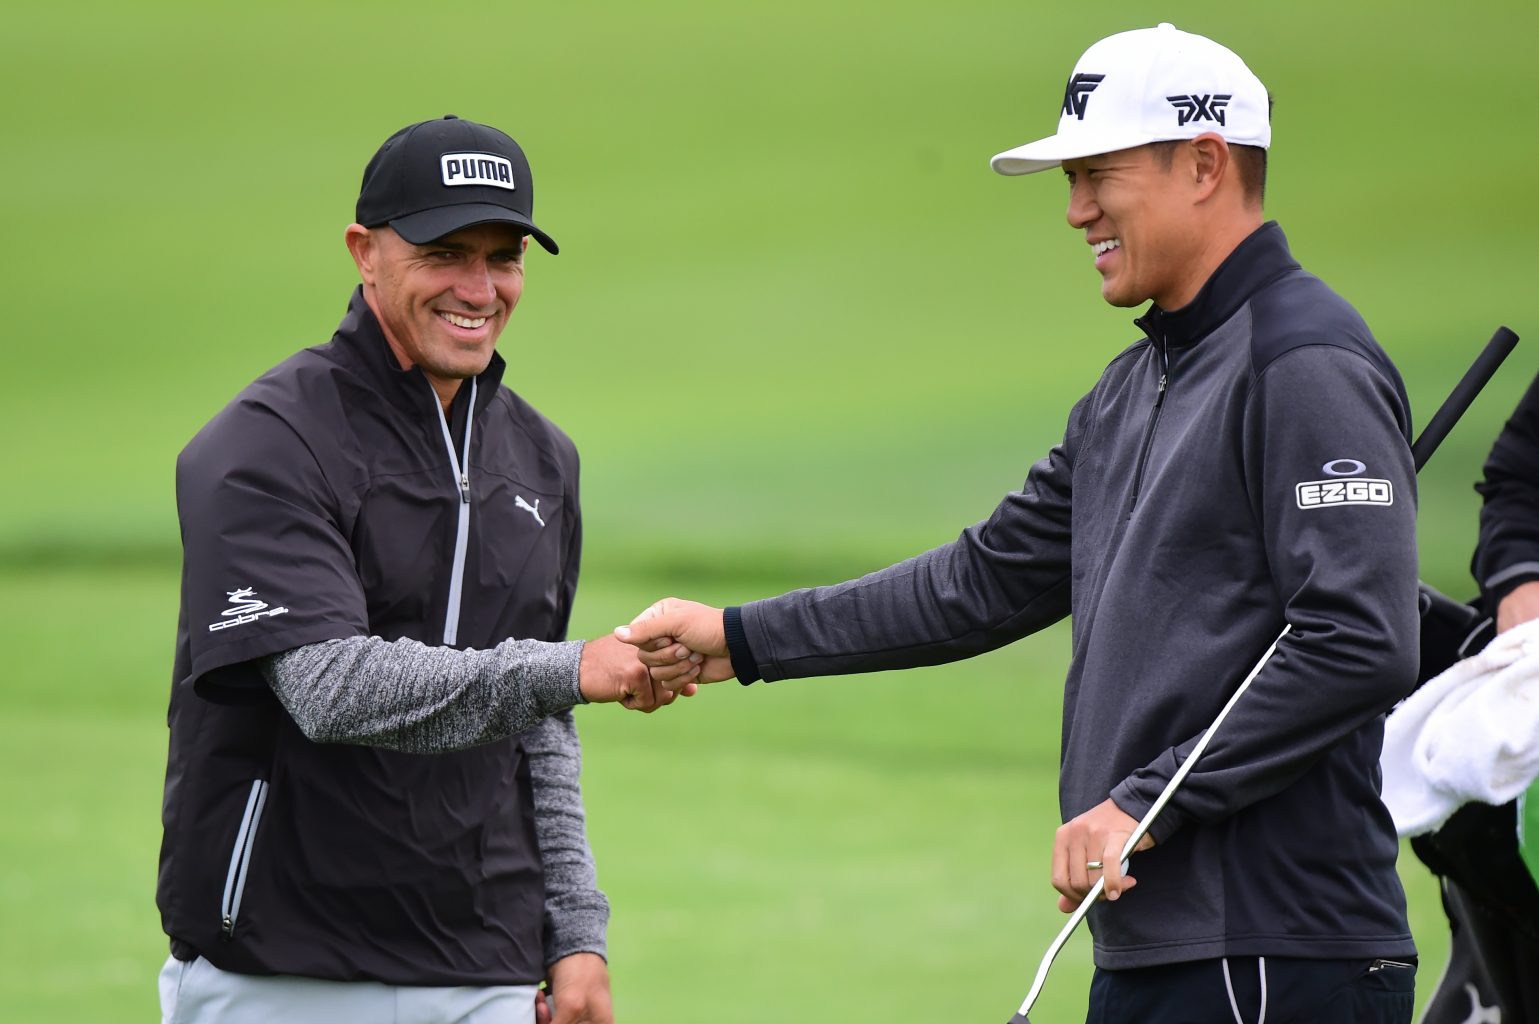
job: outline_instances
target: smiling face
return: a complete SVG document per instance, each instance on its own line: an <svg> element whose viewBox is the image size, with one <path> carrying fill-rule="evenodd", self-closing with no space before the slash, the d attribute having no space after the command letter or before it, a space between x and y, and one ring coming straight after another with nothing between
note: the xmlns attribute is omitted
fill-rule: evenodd
<svg viewBox="0 0 1539 1024"><path fill-rule="evenodd" d="M509 224L477 224L421 246L407 242L387 225L370 229L354 224L347 229L346 240L363 279L365 299L381 324L385 337L403 368L419 366L447 408L461 381L485 371L500 335L523 290L526 237Z"/></svg>
<svg viewBox="0 0 1539 1024"><path fill-rule="evenodd" d="M1131 307L1152 300L1166 310L1181 308L1195 296L1212 268L1196 256L1204 249L1201 202L1207 190L1201 188L1201 175L1194 175L1191 154L1179 148L1168 162L1151 145L1063 162L1063 168L1071 188L1066 218L1072 227L1084 231L1102 280L1102 296L1112 306Z"/></svg>

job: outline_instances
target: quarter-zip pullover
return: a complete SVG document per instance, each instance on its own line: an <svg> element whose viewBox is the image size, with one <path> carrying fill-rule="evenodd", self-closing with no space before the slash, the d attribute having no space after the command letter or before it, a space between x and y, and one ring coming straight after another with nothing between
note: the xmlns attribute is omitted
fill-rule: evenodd
<svg viewBox="0 0 1539 1024"><path fill-rule="evenodd" d="M1280 227L1269 222L1246 239L1181 311L1150 310L1139 322L1148 336L1118 355L1071 412L1064 438L991 515L949 544L861 579L728 609L726 626L735 666L768 679L890 669L950 661L993 649L1072 615L1072 655L1064 696L1059 803L1065 821L1110 798L1135 819L1142 816L1250 668L1287 623L1292 627L1154 826L1155 847L1131 859L1138 888L1090 913L1097 965L1114 970L1240 954L1335 958L1412 956L1393 824L1378 795L1382 715L1414 685L1418 655L1415 489L1408 402L1399 375L1354 309L1293 260Z"/></svg>

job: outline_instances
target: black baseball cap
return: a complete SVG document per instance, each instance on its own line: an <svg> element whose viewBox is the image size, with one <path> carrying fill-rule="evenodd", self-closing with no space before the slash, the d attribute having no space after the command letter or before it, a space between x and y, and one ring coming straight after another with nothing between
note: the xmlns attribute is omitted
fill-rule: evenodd
<svg viewBox="0 0 1539 1024"><path fill-rule="evenodd" d="M509 223L533 235L550 254L559 252L555 241L532 223L533 187L529 163L517 142L499 130L448 114L440 119L417 123L399 130L384 142L365 169L355 212L357 222L369 228L387 224L409 243L424 244L470 226L486 223Z"/></svg>

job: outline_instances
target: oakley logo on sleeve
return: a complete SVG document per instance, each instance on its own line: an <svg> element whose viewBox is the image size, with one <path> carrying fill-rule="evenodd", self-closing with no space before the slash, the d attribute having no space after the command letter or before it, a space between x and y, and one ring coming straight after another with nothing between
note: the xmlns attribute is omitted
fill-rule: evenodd
<svg viewBox="0 0 1539 1024"><path fill-rule="evenodd" d="M1366 464L1358 459L1339 458L1323 463L1320 471L1333 479L1303 482L1296 485L1296 502L1300 510L1347 505L1370 505L1393 506L1393 485L1389 480L1360 477L1368 470Z"/></svg>
<svg viewBox="0 0 1539 1024"><path fill-rule="evenodd" d="M515 506L518 508L528 512L539 524L542 528L546 525L538 510L540 499L537 499L532 506L521 495L515 495Z"/></svg>
<svg viewBox="0 0 1539 1024"><path fill-rule="evenodd" d="M290 611L285 607L271 608L264 602L254 597L254 588L241 588L226 594L232 606L221 613L222 620L209 624L209 632L225 629L253 622L260 618L286 614Z"/></svg>
<svg viewBox="0 0 1539 1024"><path fill-rule="evenodd" d="M447 186L472 185L491 186L509 190L515 190L511 161L506 158L490 154L472 153L446 153L441 156L442 183Z"/></svg>
<svg viewBox="0 0 1539 1024"><path fill-rule="evenodd" d="M1333 477L1356 476L1366 472L1367 467L1362 461L1348 458L1330 460L1321 467L1322 472Z"/></svg>

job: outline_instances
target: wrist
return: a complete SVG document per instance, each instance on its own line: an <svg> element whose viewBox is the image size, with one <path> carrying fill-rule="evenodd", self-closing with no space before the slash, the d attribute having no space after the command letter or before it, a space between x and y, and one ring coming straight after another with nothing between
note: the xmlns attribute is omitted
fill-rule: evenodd
<svg viewBox="0 0 1539 1024"><path fill-rule="evenodd" d="M722 627L724 640L735 677L745 686L762 678L757 661L748 643L740 606L729 606L722 611Z"/></svg>
<svg viewBox="0 0 1539 1024"><path fill-rule="evenodd" d="M578 648L578 656L576 660L576 665L571 682L572 687L575 692L575 704L586 704L591 703L591 699L583 687L583 683L589 672L591 661L588 652L588 646L586 640L576 641Z"/></svg>
<svg viewBox="0 0 1539 1024"><path fill-rule="evenodd" d="M550 987L555 990L571 985L586 987L598 985L608 988L607 962L604 957L594 951L579 951L565 956L551 963L547 968Z"/></svg>

